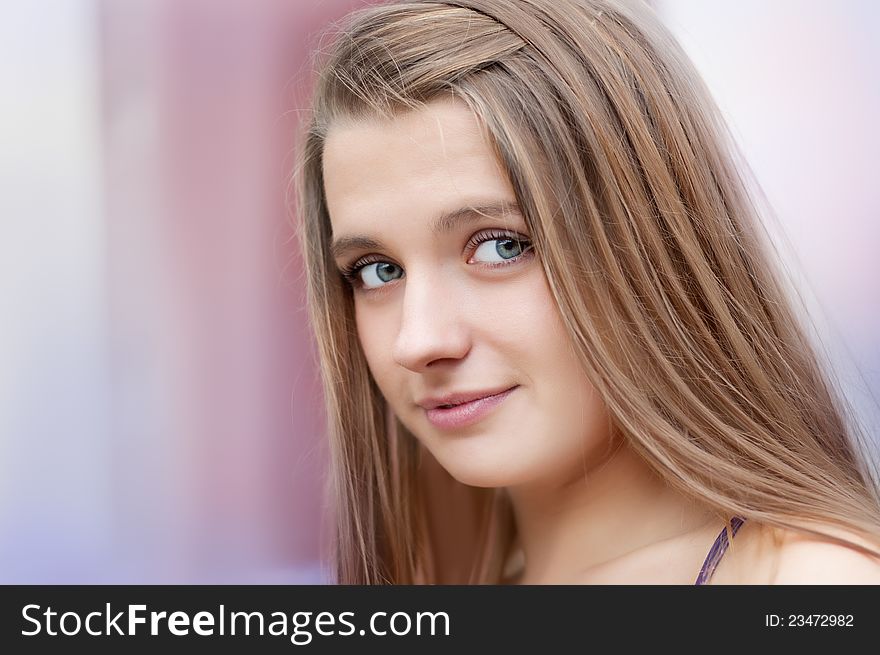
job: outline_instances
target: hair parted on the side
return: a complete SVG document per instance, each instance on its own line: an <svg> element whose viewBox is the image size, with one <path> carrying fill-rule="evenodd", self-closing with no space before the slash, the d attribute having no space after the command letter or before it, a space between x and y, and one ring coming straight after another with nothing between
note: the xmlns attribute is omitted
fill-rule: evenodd
<svg viewBox="0 0 880 655"><path fill-rule="evenodd" d="M673 38L645 4L599 0L413 0L368 7L350 15L322 60L296 178L311 322L316 332L326 401L337 521L336 581L347 584L499 582L516 528L503 490L469 488L450 478L392 414L371 376L357 337L351 296L330 255L331 230L322 180L322 151L327 132L337 122L398 115L448 95L462 100L475 113L511 182L575 353L611 413L614 429L672 486L715 509L722 520L737 515L768 525L811 532L810 524L833 525L866 537L863 543L828 537L864 552L880 552L880 494L868 459L860 450L860 434L795 311L735 156L735 148L705 87ZM457 544L444 540L443 511L461 526Z"/></svg>

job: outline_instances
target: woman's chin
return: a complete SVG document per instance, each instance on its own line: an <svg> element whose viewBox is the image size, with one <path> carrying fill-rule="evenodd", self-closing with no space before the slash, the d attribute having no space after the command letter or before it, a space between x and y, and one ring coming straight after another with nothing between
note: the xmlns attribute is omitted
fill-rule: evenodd
<svg viewBox="0 0 880 655"><path fill-rule="evenodd" d="M463 484L475 487L488 488L500 488L523 485L532 482L541 477L541 471L529 462L528 458L519 459L511 456L509 451L502 456L489 453L450 457L448 452L437 458L441 466L454 478Z"/></svg>

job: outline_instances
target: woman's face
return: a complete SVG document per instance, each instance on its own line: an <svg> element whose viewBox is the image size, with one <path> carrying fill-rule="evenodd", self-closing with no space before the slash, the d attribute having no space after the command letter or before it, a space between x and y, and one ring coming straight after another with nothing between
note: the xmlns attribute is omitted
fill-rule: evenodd
<svg viewBox="0 0 880 655"><path fill-rule="evenodd" d="M399 419L457 480L474 486L493 487L564 482L584 474L585 459L606 446L609 432L606 409L578 364L567 337L509 181L480 132L476 117L460 101L442 100L388 121L375 119L333 125L324 149L324 182L333 235L334 258L341 270L350 270L358 336L375 381Z"/></svg>

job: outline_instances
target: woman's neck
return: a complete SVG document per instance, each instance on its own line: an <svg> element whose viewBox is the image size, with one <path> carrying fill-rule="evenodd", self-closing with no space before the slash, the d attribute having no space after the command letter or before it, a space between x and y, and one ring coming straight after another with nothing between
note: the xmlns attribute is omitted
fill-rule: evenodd
<svg viewBox="0 0 880 655"><path fill-rule="evenodd" d="M562 584L580 581L594 569L656 544L703 528L715 519L711 512L672 489L648 467L644 460L623 443L593 466L586 462L582 475L561 485L508 488L526 565L517 582L527 584Z"/></svg>

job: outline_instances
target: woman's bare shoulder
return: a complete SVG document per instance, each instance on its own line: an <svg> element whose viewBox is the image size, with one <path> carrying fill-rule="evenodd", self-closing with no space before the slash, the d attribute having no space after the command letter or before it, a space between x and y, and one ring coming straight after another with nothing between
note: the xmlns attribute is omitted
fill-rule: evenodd
<svg viewBox="0 0 880 655"><path fill-rule="evenodd" d="M807 531L780 528L747 521L732 542L713 577L711 584L760 584L859 584L880 585L880 558ZM833 526L810 524L812 528L825 534L851 541L880 553L880 543L870 542L863 537Z"/></svg>
<svg viewBox="0 0 880 655"><path fill-rule="evenodd" d="M747 522L734 539L728 552L723 558L713 579L713 584L782 584L880 584L880 557L873 557L858 550L806 531L787 529ZM812 528L825 534L848 540L880 552L880 543L873 543L856 534L833 526L810 524Z"/></svg>
<svg viewBox="0 0 880 655"><path fill-rule="evenodd" d="M779 546L778 561L772 584L857 584L880 585L880 556L872 556L856 549L812 534L793 530L777 530ZM823 526L819 529L828 534L852 541L867 548L880 549L880 544L870 542L857 534L834 527Z"/></svg>

